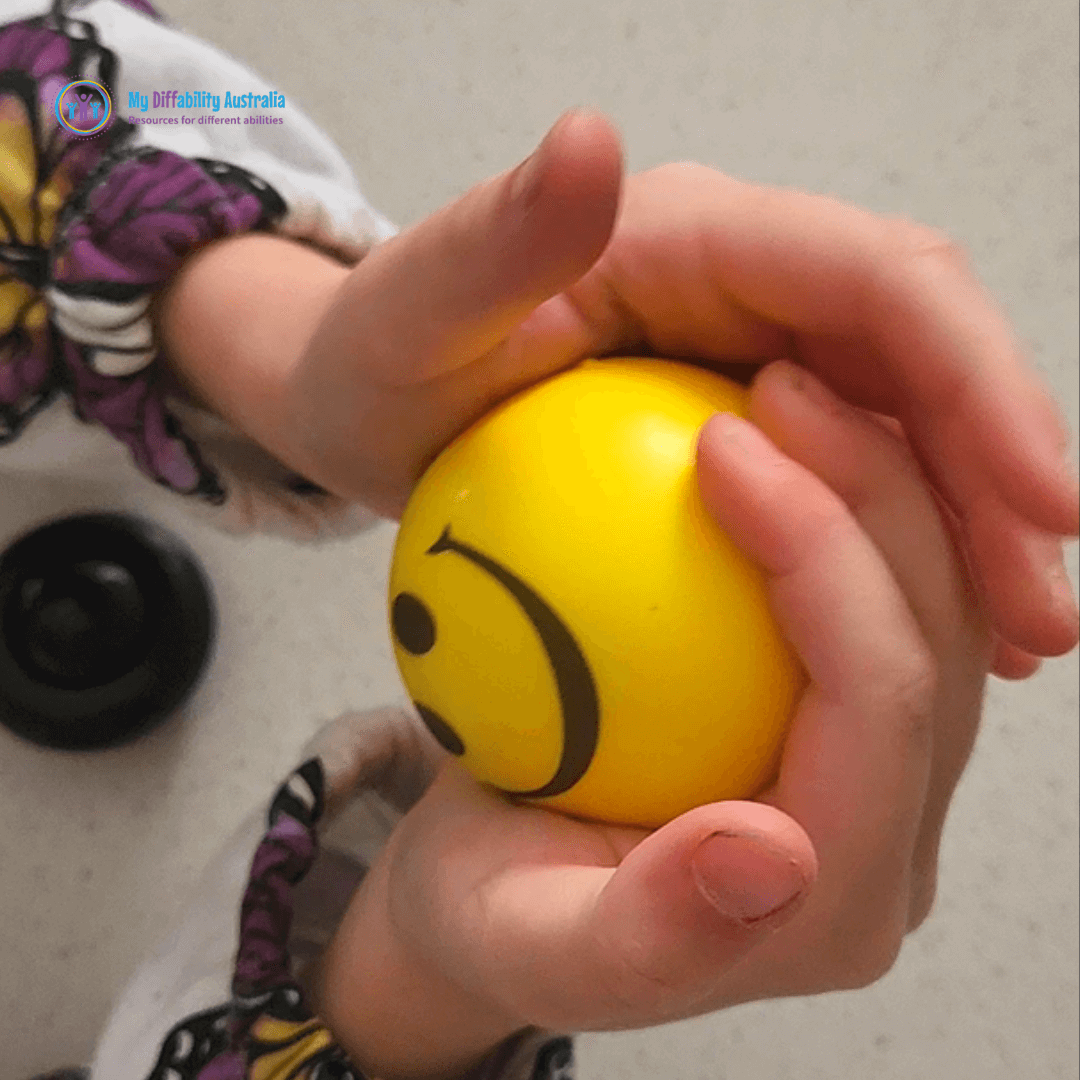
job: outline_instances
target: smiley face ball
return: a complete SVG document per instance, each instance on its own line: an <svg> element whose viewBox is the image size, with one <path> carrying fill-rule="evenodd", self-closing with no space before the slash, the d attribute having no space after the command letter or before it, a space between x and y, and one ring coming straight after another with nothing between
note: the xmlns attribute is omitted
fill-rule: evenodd
<svg viewBox="0 0 1080 1080"><path fill-rule="evenodd" d="M506 401L454 441L423 475L402 517L390 575L389 616L398 668L417 710L433 734L477 779L503 791L583 818L652 828L707 802L751 797L774 777L789 719L806 679L768 610L762 576L706 512L696 481L696 442L703 423L718 410L747 414L744 388L710 371L669 361L627 358L586 361Z"/></svg>

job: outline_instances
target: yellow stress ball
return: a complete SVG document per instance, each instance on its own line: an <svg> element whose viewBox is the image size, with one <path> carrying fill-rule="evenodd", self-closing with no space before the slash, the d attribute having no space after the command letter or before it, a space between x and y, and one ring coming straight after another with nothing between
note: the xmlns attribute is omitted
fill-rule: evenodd
<svg viewBox="0 0 1080 1080"><path fill-rule="evenodd" d="M580 817L653 828L704 802L751 797L774 777L786 728L805 678L768 610L761 572L734 547L705 510L696 478L696 444L701 426L718 410L746 415L744 388L710 371L669 361L623 358L586 361L502 403L451 444L424 474L402 517L390 578L389 606L396 658L406 687L431 732L479 781Z"/></svg>

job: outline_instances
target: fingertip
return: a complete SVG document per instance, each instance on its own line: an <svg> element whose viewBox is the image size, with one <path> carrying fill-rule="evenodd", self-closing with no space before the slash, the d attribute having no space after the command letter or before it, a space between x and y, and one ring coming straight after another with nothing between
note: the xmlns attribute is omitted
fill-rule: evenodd
<svg viewBox="0 0 1080 1080"><path fill-rule="evenodd" d="M997 428L994 437L970 427L969 438L976 439L971 448L985 464L990 479L1002 500L1033 526L1058 536L1076 536L1080 530L1080 485L1070 449L1069 427L1058 404L1046 386L1034 381L1034 376L1029 373L1025 381L1014 386L1012 394L993 401L980 401L980 416Z"/></svg>
<svg viewBox="0 0 1080 1080"><path fill-rule="evenodd" d="M1061 539L1041 533L997 507L969 517L966 523L967 538L991 623L998 635L1016 649L1036 657L1056 657L1070 652L1080 640L1080 618L1071 580L1064 566Z"/></svg>
<svg viewBox="0 0 1080 1080"><path fill-rule="evenodd" d="M621 157L622 152L621 135L616 125L602 110L591 106L578 106L565 111L550 131L553 142L590 147L605 145L616 149Z"/></svg>
<svg viewBox="0 0 1080 1080"><path fill-rule="evenodd" d="M1065 655L1072 651L1080 641L1080 630L1075 607L1064 609L1053 600L1043 601L1047 591L1041 580L1016 581L1016 588L1005 595L991 594L986 602L992 621L999 632L1020 650L1037 658L1053 658Z"/></svg>
<svg viewBox="0 0 1080 1080"><path fill-rule="evenodd" d="M624 168L624 156L620 132L602 112L589 109L572 109L563 114L544 138L537 150L522 166L515 181L515 190L533 206L552 200L595 205L598 199L614 204L618 199Z"/></svg>
<svg viewBox="0 0 1080 1080"><path fill-rule="evenodd" d="M717 412L706 421L699 433L696 451L698 484L706 508L722 527L731 528L743 505L753 494L752 476L756 458L760 459L764 448L759 443L765 438L751 423L731 413Z"/></svg>
<svg viewBox="0 0 1080 1080"><path fill-rule="evenodd" d="M763 432L751 422L731 412L718 412L711 416L702 427L698 439L698 450L699 460L703 455L709 464L727 468L750 467L756 461L767 461L772 454L778 453L777 449Z"/></svg>
<svg viewBox="0 0 1080 1080"><path fill-rule="evenodd" d="M1041 669L1042 663L1040 658L1024 651L1003 640L999 640L997 644L991 665L991 671L996 677L1010 681L1022 681L1034 675Z"/></svg>
<svg viewBox="0 0 1080 1080"><path fill-rule="evenodd" d="M558 291L569 286L593 266L611 240L621 203L624 163L621 139L617 130L603 114L592 110L572 110L564 114L544 138L536 152L512 173L509 182L510 201L518 205L531 264L545 266L544 279Z"/></svg>
<svg viewBox="0 0 1080 1080"><path fill-rule="evenodd" d="M688 852L691 875L698 892L715 912L746 930L773 928L788 920L812 889L818 874L818 859L812 842L802 826L776 806L747 800L732 800L698 807L666 826L669 843Z"/></svg>
<svg viewBox="0 0 1080 1080"><path fill-rule="evenodd" d="M759 933L772 931L791 917L809 894L818 876L818 859L811 840L799 824L774 805L745 801L726 801L697 807L645 837L624 859L605 889L596 913L610 925L634 926L638 939L655 957L676 960L682 978L696 978L691 973L715 972L752 944ZM686 950L691 941L697 956L692 960Z"/></svg>
<svg viewBox="0 0 1080 1080"><path fill-rule="evenodd" d="M815 848L807 832L794 818L770 803L751 800L728 800L703 805L685 813L649 836L645 843L665 845L676 851L685 851L693 855L714 836L738 837L767 849L797 866L800 876L809 884L816 880L819 868Z"/></svg>
<svg viewBox="0 0 1080 1080"><path fill-rule="evenodd" d="M803 366L787 358L780 358L765 364L754 373L750 386L751 401L763 395L769 397L776 393L784 393L794 389L802 389L805 384L805 379L809 374Z"/></svg>
<svg viewBox="0 0 1080 1080"><path fill-rule="evenodd" d="M772 576L787 575L798 562L809 542L832 530L847 513L838 497L802 466L785 455L766 433L749 421L730 413L717 413L704 424L698 442L698 484L705 510L743 553Z"/></svg>
<svg viewBox="0 0 1080 1080"><path fill-rule="evenodd" d="M696 447L696 461L699 487L711 512L716 494L715 488L718 482L718 471L721 475L726 471L729 453L725 447L724 422L722 413L715 413L705 422L699 432Z"/></svg>

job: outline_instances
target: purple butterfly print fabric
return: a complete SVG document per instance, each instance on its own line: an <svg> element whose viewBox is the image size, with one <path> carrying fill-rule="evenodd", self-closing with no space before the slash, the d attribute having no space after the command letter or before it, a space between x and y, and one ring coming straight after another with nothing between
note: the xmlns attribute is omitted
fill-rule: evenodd
<svg viewBox="0 0 1080 1080"><path fill-rule="evenodd" d="M108 162L64 213L50 257L50 296L77 340L64 343L68 384L78 416L102 424L128 447L142 473L176 491L219 502L226 496L220 482L166 407L159 381L147 300L166 285L188 255L211 240L268 226L285 214L284 203L269 186L243 170L220 162L190 160L164 150L142 149ZM132 359L135 369L118 378L116 365ZM144 332L141 339L128 316L134 309Z"/></svg>
<svg viewBox="0 0 1080 1080"><path fill-rule="evenodd" d="M87 423L99 423L128 448L136 465L143 474L179 493L196 494L212 502L221 502L225 496L213 472L203 464L196 446L186 435L166 407L153 370L146 370L135 377L120 379L99 374L86 361L87 350L69 341L61 341L65 371L76 414Z"/></svg>
<svg viewBox="0 0 1080 1080"><path fill-rule="evenodd" d="M254 852L241 909L238 949L232 979L232 999L226 1004L184 1019L168 1033L154 1069L146 1080L252 1080L366 1080L365 1074L354 1067L328 1030L310 1008L293 974L288 938L294 914L295 890L309 872L318 852L318 826L324 810L325 773L321 761L315 757L296 769L279 789L271 805L268 829Z"/></svg>
<svg viewBox="0 0 1080 1080"><path fill-rule="evenodd" d="M221 163L192 161L166 151L143 150L109 165L100 181L92 183L68 211L52 253L50 278L58 289L80 291L98 286L100 295L129 295L114 286L158 287L173 274L190 251L213 239L259 227L284 213L284 205L270 189L245 172Z"/></svg>
<svg viewBox="0 0 1080 1080"><path fill-rule="evenodd" d="M101 425L128 447L139 470L174 491L220 504L227 496L222 484L168 408L149 311L152 298L164 288L186 258L208 242L242 232L275 227L286 215L286 204L269 184L235 165L134 146L135 127L116 115L93 137L82 136L59 123L55 107L59 92L71 82L86 79L116 86L118 58L98 40L95 27L77 18L77 5L55 4L47 15L0 27L0 151L8 167L0 175L0 444L13 440L42 408L66 392L79 419ZM157 19L156 9L140 0L126 0L129 7Z"/></svg>
<svg viewBox="0 0 1080 1080"><path fill-rule="evenodd" d="M234 993L240 997L250 997L291 983L290 963L287 946L292 915L292 889L305 875L314 859L317 846L313 829L288 813L281 813L265 836L254 857L249 886L243 901L240 928L240 942L233 987Z"/></svg>
<svg viewBox="0 0 1080 1080"><path fill-rule="evenodd" d="M38 410L49 402L61 386L43 292L48 280L48 252L61 206L78 190L116 142L127 136L126 125L118 125L94 139L80 139L56 122L53 106L61 87L89 72L111 71L110 58L92 40L71 38L41 18L0 27L0 147L6 167L0 178L0 444L14 438Z"/></svg>

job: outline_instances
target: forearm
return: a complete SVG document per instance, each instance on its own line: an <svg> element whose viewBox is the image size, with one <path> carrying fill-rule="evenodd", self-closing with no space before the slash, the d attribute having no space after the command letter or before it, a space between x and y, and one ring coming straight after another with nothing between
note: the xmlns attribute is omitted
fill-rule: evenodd
<svg viewBox="0 0 1080 1080"><path fill-rule="evenodd" d="M294 469L303 472L305 463L295 460L296 440L290 437L292 379L303 352L349 271L346 267L306 245L264 234L247 234L214 243L190 258L159 300L157 312L158 330L169 372L181 392L218 415Z"/></svg>
<svg viewBox="0 0 1080 1080"><path fill-rule="evenodd" d="M370 1074L384 1080L456 1080L524 1026L499 1012L492 1004L473 998L422 958L390 926L386 891L388 862L385 852L371 871L323 959L317 1003L320 1014L351 1058Z"/></svg>

